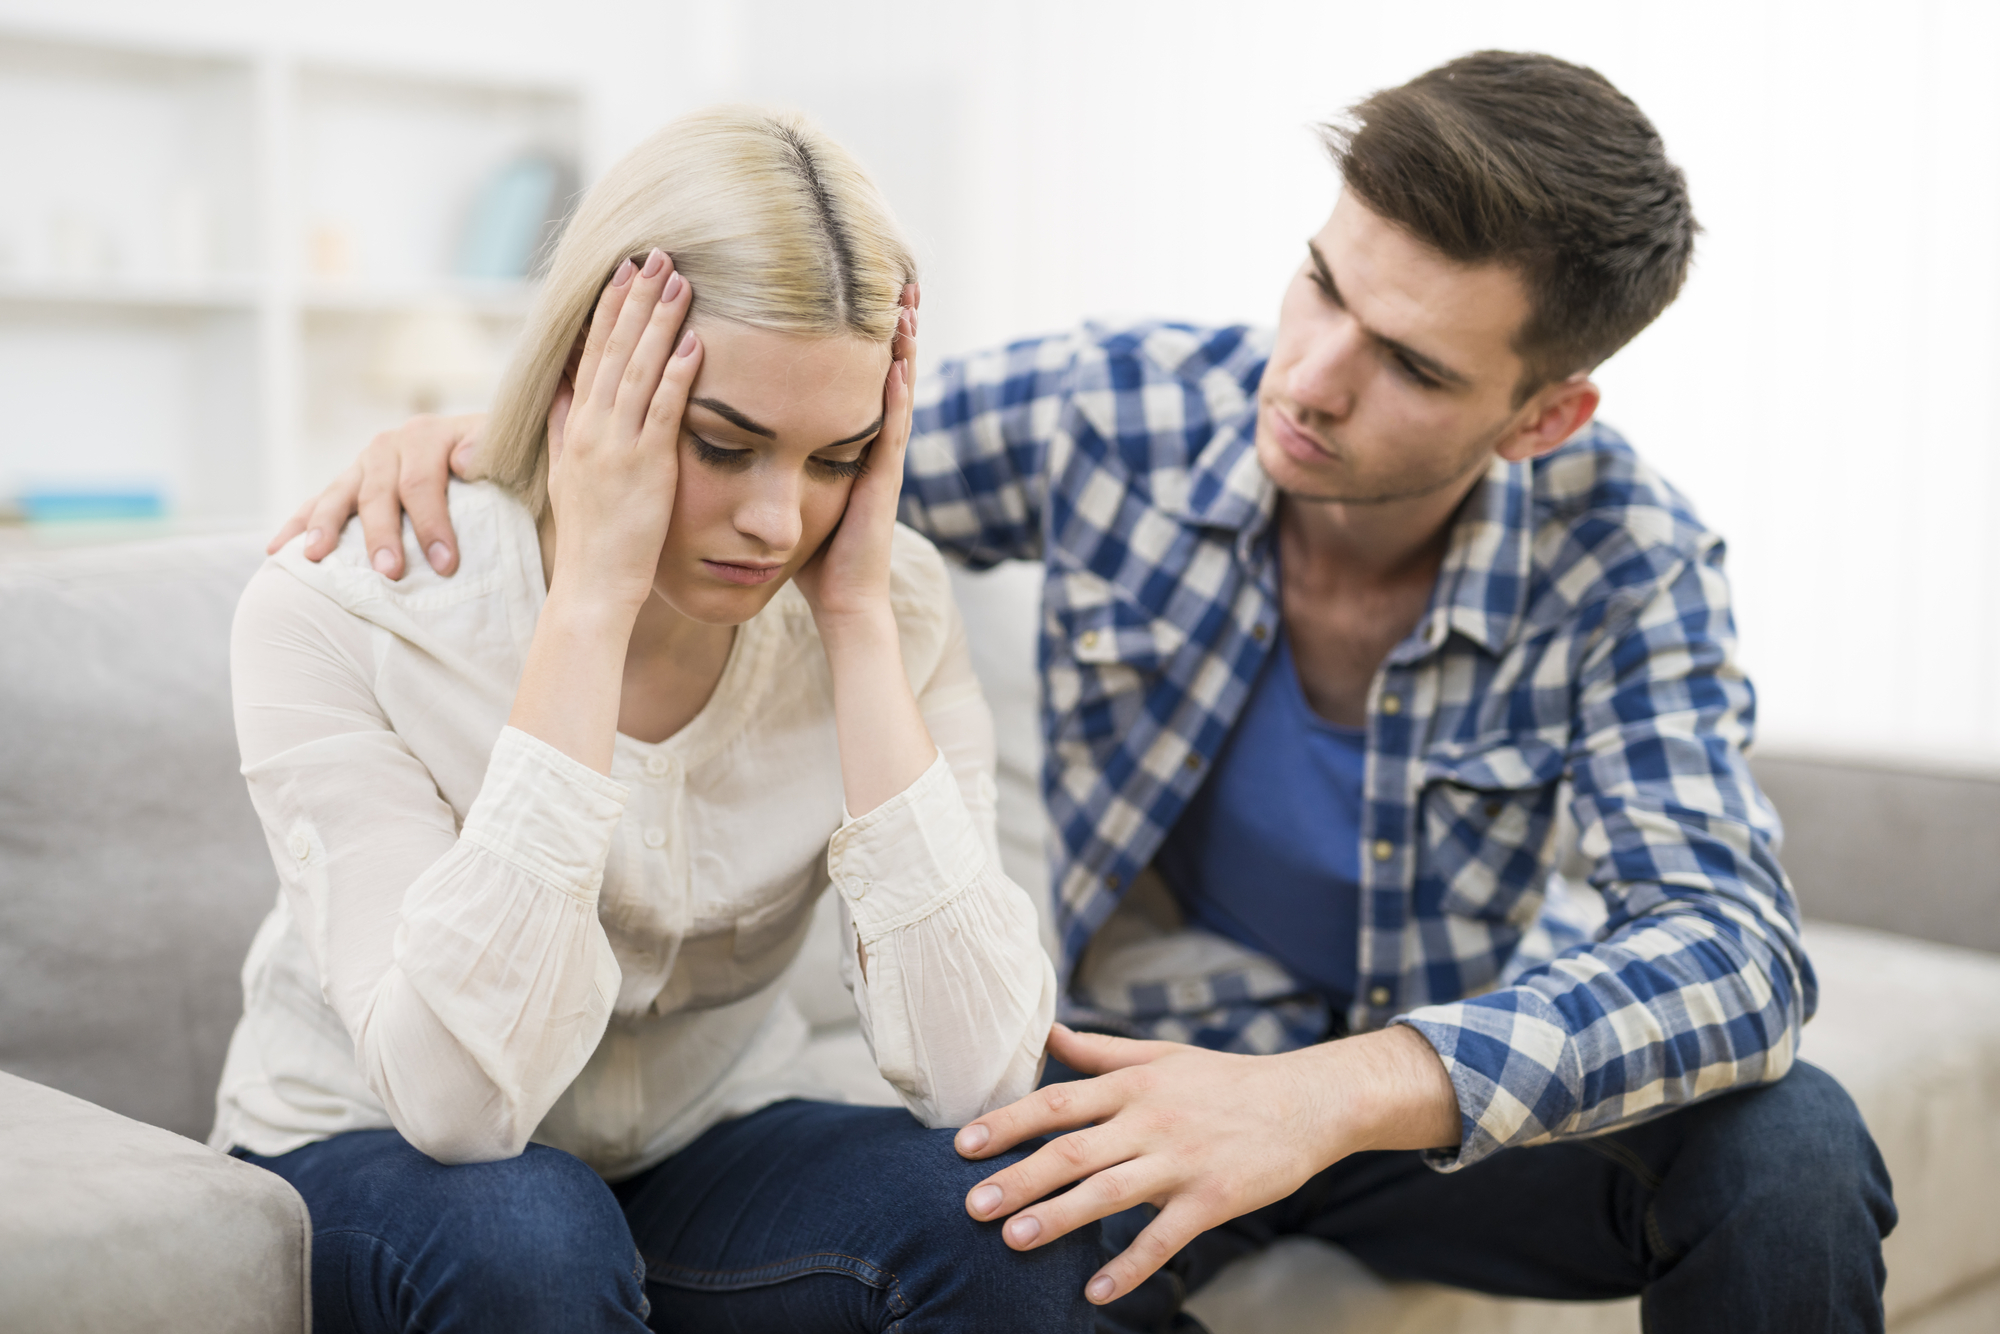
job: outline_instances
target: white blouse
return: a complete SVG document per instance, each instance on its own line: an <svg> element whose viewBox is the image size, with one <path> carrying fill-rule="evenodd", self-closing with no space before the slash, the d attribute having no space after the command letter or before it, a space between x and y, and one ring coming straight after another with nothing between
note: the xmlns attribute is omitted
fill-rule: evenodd
<svg viewBox="0 0 2000 1334"><path fill-rule="evenodd" d="M462 543L461 572L449 580L431 573L406 529L406 578L390 583L370 569L357 523L320 565L305 560L295 540L253 577L235 616L231 667L243 768L282 886L244 964L245 1012L229 1047L210 1144L275 1155L348 1130L391 1127L441 1162L483 1161L517 1155L531 1138L571 1152L614 1180L661 1161L716 1123L790 1096L830 1096L798 1068L809 1030L780 984L829 881L840 892L846 947L842 968L880 1072L925 1125L957 1125L1033 1089L1056 996L1030 898L1003 875L996 850L992 731L940 556L920 535L897 529L891 596L907 671L940 758L905 791L857 820L845 815L827 663L805 598L790 584L738 631L714 695L684 729L657 745L618 735L610 778L505 725L546 590L533 520L519 503L491 484L451 484L451 516Z"/></svg>

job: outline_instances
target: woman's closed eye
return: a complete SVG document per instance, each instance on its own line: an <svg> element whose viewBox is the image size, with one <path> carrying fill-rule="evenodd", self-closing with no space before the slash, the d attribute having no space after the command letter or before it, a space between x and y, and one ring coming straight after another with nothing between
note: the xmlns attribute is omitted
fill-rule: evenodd
<svg viewBox="0 0 2000 1334"><path fill-rule="evenodd" d="M811 461L829 475L844 478L858 477L865 469L866 461L872 448L872 441L867 445L862 447L851 459L836 459L815 455Z"/></svg>

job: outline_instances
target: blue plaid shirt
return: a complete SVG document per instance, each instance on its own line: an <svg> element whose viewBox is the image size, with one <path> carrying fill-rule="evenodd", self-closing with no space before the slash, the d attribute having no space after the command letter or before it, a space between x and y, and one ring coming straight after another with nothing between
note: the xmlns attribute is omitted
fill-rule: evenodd
<svg viewBox="0 0 2000 1334"><path fill-rule="evenodd" d="M1357 998L1344 1020L1352 1032L1409 1022L1431 1042L1450 1072L1462 1111L1463 1144L1432 1159L1448 1170L1500 1149L1607 1130L1731 1088L1784 1075L1817 996L1790 887L1774 856L1779 826L1744 763L1754 717L1753 691L1737 664L1722 544L1616 434L1600 424L1533 464L1495 463L1459 512L1428 610L1380 667L1368 696ZM1280 1051L1326 1035L1326 1015L1276 963L1237 950L1181 950L1185 974L1094 987L1078 961L1148 866L1236 720L1279 626L1274 488L1254 457L1255 390L1269 351L1268 333L1159 323L1037 339L947 363L920 384L901 517L969 565L1038 557L1046 568L1039 653L1055 903L1070 1012L1134 1032L1247 1051ZM1560 856L1559 813L1565 803L1608 916L1587 933L1552 937L1543 903Z"/></svg>

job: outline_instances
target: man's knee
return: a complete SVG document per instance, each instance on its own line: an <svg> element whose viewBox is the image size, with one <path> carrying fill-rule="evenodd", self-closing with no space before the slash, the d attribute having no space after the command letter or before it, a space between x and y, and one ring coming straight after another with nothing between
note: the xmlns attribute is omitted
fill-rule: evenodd
<svg viewBox="0 0 2000 1334"><path fill-rule="evenodd" d="M1714 1197L1742 1202L1769 1201L1797 1211L1799 1217L1821 1216L1832 1222L1844 1215L1858 1223L1865 1217L1885 1237L1896 1221L1889 1176L1871 1135L1851 1097L1830 1074L1800 1061L1780 1081L1726 1096L1688 1110L1694 1115L1680 1154L1680 1174L1701 1177Z"/></svg>

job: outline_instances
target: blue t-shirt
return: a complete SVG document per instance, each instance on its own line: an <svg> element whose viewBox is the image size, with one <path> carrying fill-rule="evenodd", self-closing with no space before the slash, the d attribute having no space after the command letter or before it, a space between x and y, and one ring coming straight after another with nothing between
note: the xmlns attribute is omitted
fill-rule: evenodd
<svg viewBox="0 0 2000 1334"><path fill-rule="evenodd" d="M1357 957L1360 807L1366 758L1366 730L1331 724L1312 710L1303 693L1286 637L1281 633L1214 765L1163 844L1155 862L1190 922L1268 955L1327 998L1336 1015L1350 1002L1356 981Z"/></svg>

